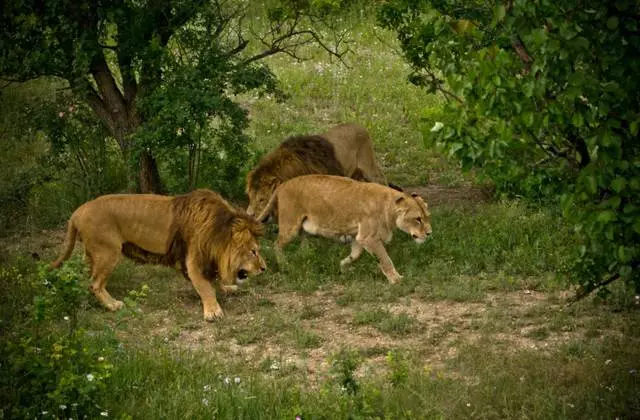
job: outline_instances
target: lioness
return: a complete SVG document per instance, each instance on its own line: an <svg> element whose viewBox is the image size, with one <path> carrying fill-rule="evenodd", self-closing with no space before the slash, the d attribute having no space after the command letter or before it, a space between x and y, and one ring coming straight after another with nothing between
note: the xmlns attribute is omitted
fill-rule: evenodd
<svg viewBox="0 0 640 420"><path fill-rule="evenodd" d="M396 270L384 247L392 238L392 234L395 227L411 235L419 245L432 233L430 221L430 213L425 202L416 194L409 195L386 186L373 183L362 183L345 177L322 175L306 175L284 182L279 186L258 218L262 221L267 218L277 201L279 233L277 248L279 252L299 233L300 228L309 233L348 242L353 239L350 254L339 263L344 266L359 258L364 248L379 259L381 269L390 283L397 283L402 277Z"/></svg>
<svg viewBox="0 0 640 420"><path fill-rule="evenodd" d="M277 148L262 158L254 169L247 174L246 191L250 201L246 212L250 215L259 214L265 206L278 185L297 176L313 174L341 175L363 181L380 183L386 185L387 181L376 161L371 138L365 128L357 124L351 123L346 123L334 127L324 133L317 135L294 136L287 139Z"/></svg>
<svg viewBox="0 0 640 420"><path fill-rule="evenodd" d="M267 268L259 252L259 247L256 237L263 234L263 226L243 211L232 206L216 193L208 190L197 190L187 194L173 197L148 194L105 195L82 205L73 213L69 221L63 254L51 265L55 269L71 256L78 233L84 243L86 258L90 265L92 281L90 289L104 306L111 310L118 310L124 303L113 298L106 289L107 280L123 254L138 261L158 263L173 266L180 265L184 276L190 280L202 300L205 320L210 321L223 315L210 280L218 275L222 291L233 291L248 276L263 272Z"/></svg>

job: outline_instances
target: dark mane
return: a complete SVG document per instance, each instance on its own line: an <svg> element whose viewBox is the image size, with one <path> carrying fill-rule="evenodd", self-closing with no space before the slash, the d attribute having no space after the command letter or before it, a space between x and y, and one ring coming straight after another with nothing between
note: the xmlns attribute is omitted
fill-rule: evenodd
<svg viewBox="0 0 640 420"><path fill-rule="evenodd" d="M250 186L255 190L261 189L261 180L266 174L276 177L280 183L298 176L310 174L344 175L344 170L336 156L334 146L327 140L321 136L315 135L301 135L288 138L276 149L262 158L251 175Z"/></svg>

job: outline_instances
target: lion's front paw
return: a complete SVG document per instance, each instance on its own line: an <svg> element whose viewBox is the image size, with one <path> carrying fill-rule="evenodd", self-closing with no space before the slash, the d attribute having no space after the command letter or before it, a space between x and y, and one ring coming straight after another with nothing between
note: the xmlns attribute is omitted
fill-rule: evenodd
<svg viewBox="0 0 640 420"><path fill-rule="evenodd" d="M218 306L215 311L205 311L204 316L205 321L211 322L216 320L217 319L224 317L224 313L221 307Z"/></svg>
<svg viewBox="0 0 640 420"><path fill-rule="evenodd" d="M107 308L112 311L116 311L120 309L124 306L124 303L122 301L116 300L114 299L112 302L107 305Z"/></svg>
<svg viewBox="0 0 640 420"><path fill-rule="evenodd" d="M387 276L388 280L390 284L398 284L402 280L403 276L397 273Z"/></svg>
<svg viewBox="0 0 640 420"><path fill-rule="evenodd" d="M238 286L236 285L221 285L220 287L222 292L225 293L232 293L237 291L238 290Z"/></svg>

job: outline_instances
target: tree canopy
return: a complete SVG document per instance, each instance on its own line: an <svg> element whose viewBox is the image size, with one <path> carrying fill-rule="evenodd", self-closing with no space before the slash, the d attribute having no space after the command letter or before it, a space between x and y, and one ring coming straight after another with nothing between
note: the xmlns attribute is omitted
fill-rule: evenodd
<svg viewBox="0 0 640 420"><path fill-rule="evenodd" d="M129 175L129 181L141 191L163 191L156 160L161 157L169 170L173 166L188 167L188 188L197 184L199 172L203 167L212 171L209 175L222 180L236 180L245 157L248 138L242 132L247 124L247 112L231 99L231 95L253 90L273 93L277 91L275 77L260 60L274 54L285 53L297 58L301 47L315 43L339 58L344 53L339 33L329 45L315 29L323 24L323 16L332 9L329 2L272 1L257 7L241 0L205 1L164 0L130 1L9 0L3 4L0 20L0 75L4 81L23 81L44 76L51 76L66 80L75 98L88 105L118 144L124 160L139 162L139 176ZM246 16L264 15L262 27L247 27ZM73 118L68 112L64 118Z"/></svg>
<svg viewBox="0 0 640 420"><path fill-rule="evenodd" d="M575 265L569 270L584 292L589 292L618 278L632 282L640 292L640 144L638 136L640 120L640 94L638 74L640 70L640 4L632 0L600 1L571 0L559 2L550 0L489 2L458 0L413 1L393 0L380 7L379 20L385 27L396 30L404 53L413 70L410 79L415 83L442 94L449 100L441 114L424 116L429 123L425 131L426 143L436 145L459 160L464 168L478 167L494 181L498 191L538 199L558 199L565 215L572 218L583 238Z"/></svg>

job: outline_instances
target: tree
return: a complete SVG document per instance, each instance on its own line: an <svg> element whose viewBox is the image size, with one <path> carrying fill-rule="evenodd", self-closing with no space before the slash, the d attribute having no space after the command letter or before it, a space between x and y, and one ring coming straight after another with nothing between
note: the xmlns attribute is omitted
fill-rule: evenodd
<svg viewBox="0 0 640 420"><path fill-rule="evenodd" d="M441 147L461 162L464 168L478 167L494 181L499 191L531 197L558 200L565 215L572 219L583 238L575 265L569 270L584 295L621 277L640 290L640 144L638 136L640 120L640 94L638 74L640 70L640 6L637 1L551 0L487 2L476 0L444 0L424 1L394 0L380 7L379 20L384 26L396 30L404 52L413 69L410 80L433 91L440 91L448 100L440 115L431 115L431 124L425 132L427 142Z"/></svg>
<svg viewBox="0 0 640 420"><path fill-rule="evenodd" d="M88 105L116 140L125 161L136 160L139 166L138 177L130 173L130 181L142 192L163 191L156 160L158 155L173 156L177 149L190 148L192 160L203 155L203 137L217 144L218 163L231 173L238 165L225 157L242 154L248 140L242 133L247 124L246 112L230 99L230 95L256 89L266 92L276 92L275 76L259 61L273 54L284 53L300 58L300 47L314 42L339 58L347 51L341 51L342 39L339 35L332 46L326 43L311 26L323 20L318 17L330 7L330 3L287 0L258 8L240 0L145 0L141 1L123 0L104 1L86 0L9 0L3 4L0 20L0 76L9 81L23 81L44 76L52 76L66 80L74 94ZM247 26L247 17L265 12L261 28ZM197 177L195 164L191 160L191 186Z"/></svg>

